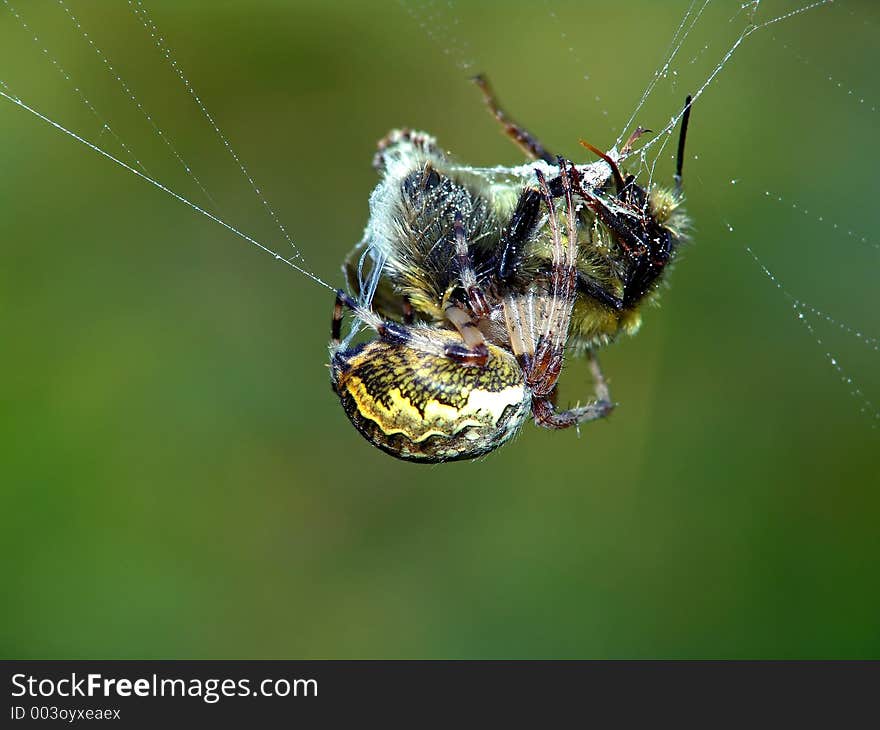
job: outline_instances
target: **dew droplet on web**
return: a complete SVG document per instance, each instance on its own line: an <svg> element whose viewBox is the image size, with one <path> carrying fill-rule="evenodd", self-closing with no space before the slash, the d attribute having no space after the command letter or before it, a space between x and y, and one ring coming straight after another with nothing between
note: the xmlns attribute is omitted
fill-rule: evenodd
<svg viewBox="0 0 880 730"><path fill-rule="evenodd" d="M865 341L860 336L860 331L851 328L790 294L782 285L778 278L763 264L751 248L747 246L745 250L765 275L773 284L790 302L798 320L813 339L816 345L820 347L824 345L823 338L819 336L810 320L805 315L804 310L851 335L855 335L859 341ZM838 357L828 350L823 348L823 355L832 368L839 374L841 381L854 386L849 395L860 403L860 413L869 415L873 420L880 420L880 412L855 383L853 377L844 372ZM880 342L873 340L873 349L878 350Z"/></svg>

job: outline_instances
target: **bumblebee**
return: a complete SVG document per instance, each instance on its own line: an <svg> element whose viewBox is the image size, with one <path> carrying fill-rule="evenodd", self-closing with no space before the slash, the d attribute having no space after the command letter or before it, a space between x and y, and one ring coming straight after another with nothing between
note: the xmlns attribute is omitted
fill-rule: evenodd
<svg viewBox="0 0 880 730"><path fill-rule="evenodd" d="M641 186L617 166L644 130L637 129L622 149L605 153L584 142L600 161L579 165L551 154L533 135L507 117L484 78L476 79L491 112L532 162L517 168L477 169L458 164L427 133L396 129L380 142L373 162L381 178L370 199L370 218L363 237L343 266L350 293L338 290L331 325L330 366L332 386L351 422L369 442L398 459L427 463L477 458L508 442L531 415L538 426L560 430L607 416L614 406L594 351L623 334L635 334L641 323L640 307L652 298L686 234L687 220L682 208L681 177L691 97L687 99L682 117L674 187ZM567 410L557 410L557 383L566 353L587 357L596 391L590 403ZM352 344L360 323L377 333L374 340ZM344 340L340 334L345 311L352 312L356 325Z"/></svg>

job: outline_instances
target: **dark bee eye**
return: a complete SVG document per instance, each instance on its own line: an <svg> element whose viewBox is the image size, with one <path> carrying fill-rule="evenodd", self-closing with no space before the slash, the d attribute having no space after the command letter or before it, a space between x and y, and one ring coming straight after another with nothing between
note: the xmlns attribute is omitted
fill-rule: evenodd
<svg viewBox="0 0 880 730"><path fill-rule="evenodd" d="M424 462L436 462L475 458L500 446L512 437L530 413L531 398L518 363L512 354L495 346L489 346L489 359L483 368L458 363L442 355L426 353L406 344L392 344L377 340L360 347L335 353L332 364L332 384L350 420L370 443L401 459ZM456 335L444 333L443 338L455 343Z"/></svg>

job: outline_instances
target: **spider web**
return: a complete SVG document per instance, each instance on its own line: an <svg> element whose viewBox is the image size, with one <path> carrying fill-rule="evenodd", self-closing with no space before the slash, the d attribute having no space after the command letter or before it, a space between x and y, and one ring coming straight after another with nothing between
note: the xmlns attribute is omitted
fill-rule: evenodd
<svg viewBox="0 0 880 730"><path fill-rule="evenodd" d="M119 149L118 156L50 117L28 103L0 76L0 96L13 104L172 197L315 282L333 291L332 287L306 267L302 256L274 209L241 159L225 136L178 64L173 53L142 0L128 0L127 4L133 17L139 22L160 54L189 95L232 160L269 217L293 251L293 256L285 257L223 219L216 212L217 202L179 151L171 137L159 124L116 67L111 58L96 41L90 28L83 24L67 0L55 0L64 17L58 23L69 28L94 54L111 79L165 147L200 193L206 203L199 204L172 189L151 175L143 163L103 117L32 26L18 4L9 0L1 0L9 15L63 80L69 91L75 94L98 124L101 132L110 134Z"/></svg>
<svg viewBox="0 0 880 730"><path fill-rule="evenodd" d="M618 148L637 123L654 129L627 164L643 181L668 180L684 94L693 93L696 112L701 111L704 97L725 96L724 79L739 62L748 63L750 48L770 45L775 58L812 78L817 94L831 101L854 131L876 123L877 98L822 56L822 41L803 41L795 30L802 23L817 31L846 20L871 37L876 29L868 7L837 1L729 2L706 0L663 5L655 44L621 49L639 59L616 65L611 55L594 53L592 40L600 33L625 38L627 28L659 19L645 19L599 3L569 5L548 1L530 10L536 26L523 27L523 38L494 38L490 18L452 0L404 0L396 8L412 20L457 78L503 66L501 59L525 46L535 57L532 91L538 102L570 121L567 137L574 139L584 132L578 117L583 106L591 106L591 135L611 133L616 139L589 138L600 146ZM200 95L177 56L178 43L165 37L144 0L130 0L115 10L114 21L128 23L144 45L145 66L191 102L206 124L207 134L232 165L290 253L288 257L232 221L211 190L213 181L196 172L187 149L158 117L157 101L145 101L130 68L124 74L71 0L57 0L40 9L38 25L29 16L34 6L21 0L2 0L4 37L10 38L0 75L0 96L13 106L77 141L320 285L334 288L308 266L279 212ZM698 219L698 238L724 231L728 241L718 255L750 263L754 288L760 280L799 326L873 429L880 423L873 383L863 384L855 373L877 372L876 290L869 285L880 243L872 231L873 218L855 211L871 211L872 197L847 189L845 175L834 163L832 144L825 152L828 162L817 161L815 178L824 184L819 194L779 174L765 181L760 160L769 145L739 140L749 153L731 161L729 185L701 179L700 156L718 152L692 143L684 172L694 202L713 207L714 214ZM812 259L827 279L852 276L861 308L851 312L852 302L824 301L821 282L791 280L788 265L793 249L785 240L800 230L821 231L828 248L798 250L797 257ZM757 231L726 214L733 201L745 199L756 209L775 208L780 231ZM104 69L106 86L87 93L77 81L77 70L61 57L73 46ZM117 130L130 127L105 113L104 94L123 94L128 108L119 117L134 117L151 131L151 144L137 143ZM540 78L547 73L569 77L578 101L560 115L561 101L541 95ZM42 86L80 99L83 115L73 123L57 121ZM798 138L795 112L790 120L767 122L782 137ZM821 140L813 140L813 149L805 141L798 153L821 158ZM631 75L631 68L654 69L640 85ZM374 285L378 266L369 279Z"/></svg>

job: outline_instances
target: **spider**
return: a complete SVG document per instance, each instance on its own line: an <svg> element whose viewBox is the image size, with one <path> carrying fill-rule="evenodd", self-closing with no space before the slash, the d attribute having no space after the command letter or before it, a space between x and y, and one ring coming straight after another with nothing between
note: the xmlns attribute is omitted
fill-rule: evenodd
<svg viewBox="0 0 880 730"><path fill-rule="evenodd" d="M637 128L621 150L605 153L582 141L601 161L581 166L551 154L536 137L508 117L484 77L475 78L488 107L508 135L533 162L522 167L481 170L455 164L427 133L396 129L379 142L374 164L382 179L370 198L371 215L363 239L345 261L344 271L355 296L338 289L331 326L331 384L351 422L370 443L399 459L428 463L478 458L509 441L530 416L538 426L558 430L606 417L615 407L594 350L622 334L633 334L641 323L640 306L651 297L685 235L686 219L680 207L683 160L691 97L686 100L680 130L674 189L639 186L632 175L624 176L617 163L647 129ZM594 383L593 401L564 411L557 408L557 385L566 352L587 356ZM378 335L370 341L354 345L340 337L345 310Z"/></svg>

